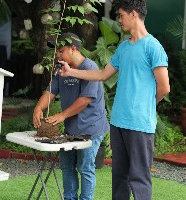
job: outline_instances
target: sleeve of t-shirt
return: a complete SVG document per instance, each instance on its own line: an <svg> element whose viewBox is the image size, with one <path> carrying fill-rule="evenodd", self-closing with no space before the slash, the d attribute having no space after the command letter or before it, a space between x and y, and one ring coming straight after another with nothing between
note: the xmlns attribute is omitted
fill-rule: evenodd
<svg viewBox="0 0 186 200"><path fill-rule="evenodd" d="M58 78L59 80L59 76L58 74L55 78L54 76L51 84L51 93L55 95L57 95L59 92L59 82ZM46 90L46 91L50 91L50 83L49 85Z"/></svg>
<svg viewBox="0 0 186 200"><path fill-rule="evenodd" d="M80 83L80 95L78 96L83 97L97 98L98 88L98 86L99 82L97 81L90 81L82 80L81 78ZM93 65L95 64L84 66L84 69L87 70L94 70L99 68Z"/></svg>
<svg viewBox="0 0 186 200"><path fill-rule="evenodd" d="M120 50L120 45L116 50L116 51L110 60L110 64L117 70L119 70L119 58L120 52L119 54Z"/></svg>
<svg viewBox="0 0 186 200"><path fill-rule="evenodd" d="M148 52L150 57L149 60L150 58L151 69L153 70L157 67L161 66L168 67L168 58L166 53L162 45L157 41L151 41L149 44L149 52Z"/></svg>
<svg viewBox="0 0 186 200"><path fill-rule="evenodd" d="M95 98L97 97L98 87L98 81L89 81L81 80L81 85L80 90L81 88L80 95L78 96L82 97L86 97Z"/></svg>

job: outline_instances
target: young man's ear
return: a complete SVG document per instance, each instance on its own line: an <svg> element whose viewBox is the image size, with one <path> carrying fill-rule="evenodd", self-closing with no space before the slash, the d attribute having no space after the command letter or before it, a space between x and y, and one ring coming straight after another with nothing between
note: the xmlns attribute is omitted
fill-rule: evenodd
<svg viewBox="0 0 186 200"><path fill-rule="evenodd" d="M138 14L134 9L131 13L132 17L135 18L139 15Z"/></svg>
<svg viewBox="0 0 186 200"><path fill-rule="evenodd" d="M71 46L72 50L73 51L77 50L77 47L74 45Z"/></svg>

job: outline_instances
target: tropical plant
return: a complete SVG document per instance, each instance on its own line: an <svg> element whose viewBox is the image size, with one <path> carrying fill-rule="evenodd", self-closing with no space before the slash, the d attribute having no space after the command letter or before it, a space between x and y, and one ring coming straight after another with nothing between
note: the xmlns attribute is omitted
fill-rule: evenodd
<svg viewBox="0 0 186 200"><path fill-rule="evenodd" d="M117 22L107 18L103 17L101 22L100 20L99 25L99 30L101 31L101 35L98 39L95 48L95 50L91 51L88 50L84 48L81 49L81 52L87 57L95 61L101 70L102 69L103 69L108 62L109 62L115 51L120 42L123 41L123 38L126 33L122 31L122 30L118 23ZM115 88L117 81L117 74L115 75L105 82L104 81L105 94L106 110L107 108L108 115L110 118L110 113L113 100L115 92Z"/></svg>
<svg viewBox="0 0 186 200"><path fill-rule="evenodd" d="M28 91L31 89L31 85L26 86L24 89L20 89L12 94L14 96L19 96L24 95L24 97L28 98L27 95Z"/></svg>
<svg viewBox="0 0 186 200"><path fill-rule="evenodd" d="M186 151L186 147L184 141L184 137L180 127L174 125L170 123L169 122L167 117L163 116L161 116L157 114L157 125L155 137L155 155L172 152Z"/></svg>
<svg viewBox="0 0 186 200"><path fill-rule="evenodd" d="M34 55L35 51L34 50L33 43L30 38L26 39L17 39L12 41L12 54L15 55L26 55L24 54Z"/></svg>
<svg viewBox="0 0 186 200"><path fill-rule="evenodd" d="M184 19L179 15L168 24L167 31L171 33L173 35L179 40L182 40L184 35L186 34L186 24L184 23Z"/></svg>
<svg viewBox="0 0 186 200"><path fill-rule="evenodd" d="M6 136L6 134L14 132L19 132L27 130L28 131L35 130L32 123L32 112L28 113L27 113L20 116L18 116L2 123L2 126L1 137Z"/></svg>
<svg viewBox="0 0 186 200"><path fill-rule="evenodd" d="M172 83L175 94L178 98L176 98L176 100L178 103L179 107L185 107L186 105L186 94L185 90L186 86L186 52L183 48L183 50L179 51L178 50L176 54L178 59L177 65L180 66L180 70L176 69L175 68L175 71L171 71L173 73L170 73L170 78L174 79L173 80ZM181 16L177 16L177 18L173 20L168 24L167 31L171 33L176 39L185 41L186 35L186 23L185 25L184 20ZM179 70L179 75L175 76L175 72L176 71L177 71L176 74ZM176 95L177 94L179 95Z"/></svg>

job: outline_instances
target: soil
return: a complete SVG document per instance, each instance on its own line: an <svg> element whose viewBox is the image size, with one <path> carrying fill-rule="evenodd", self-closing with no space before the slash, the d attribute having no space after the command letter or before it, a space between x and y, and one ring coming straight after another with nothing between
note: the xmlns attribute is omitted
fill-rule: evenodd
<svg viewBox="0 0 186 200"><path fill-rule="evenodd" d="M40 138L36 137L35 141L43 143L57 144L61 144L66 142L81 141L87 141L91 139L91 136L89 135L77 135L79 136L64 134L62 134L58 137L52 138L48 138L44 137Z"/></svg>
<svg viewBox="0 0 186 200"><path fill-rule="evenodd" d="M41 126L38 128L36 136L38 137L42 137L55 138L59 136L59 130L58 125L54 125L46 122L45 120L41 120Z"/></svg>

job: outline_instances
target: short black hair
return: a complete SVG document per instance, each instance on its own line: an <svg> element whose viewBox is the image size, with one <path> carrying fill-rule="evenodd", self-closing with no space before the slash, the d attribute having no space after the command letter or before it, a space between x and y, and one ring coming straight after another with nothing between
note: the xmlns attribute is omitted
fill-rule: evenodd
<svg viewBox="0 0 186 200"><path fill-rule="evenodd" d="M57 42L57 46L59 47L68 46L74 46L72 45L77 46L75 47L79 50L81 47L82 43L78 36L76 34L69 32L65 33L64 33L58 36ZM47 46L51 48L54 48L56 44L54 43L56 43L55 39L51 39L53 40L49 40L47 43Z"/></svg>
<svg viewBox="0 0 186 200"><path fill-rule="evenodd" d="M117 4L117 10L121 9L128 13L129 15L133 10L136 11L139 15L140 19L145 20L146 14L147 16L146 0L119 0Z"/></svg>

